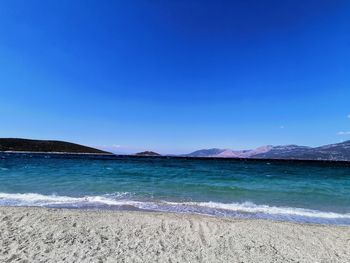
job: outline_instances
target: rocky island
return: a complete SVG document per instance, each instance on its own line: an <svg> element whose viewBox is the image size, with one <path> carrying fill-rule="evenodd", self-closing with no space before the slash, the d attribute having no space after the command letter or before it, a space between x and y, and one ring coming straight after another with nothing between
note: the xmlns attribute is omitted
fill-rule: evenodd
<svg viewBox="0 0 350 263"><path fill-rule="evenodd" d="M160 154L152 151L143 151L145 152L141 152L134 154L137 156L161 156Z"/></svg>

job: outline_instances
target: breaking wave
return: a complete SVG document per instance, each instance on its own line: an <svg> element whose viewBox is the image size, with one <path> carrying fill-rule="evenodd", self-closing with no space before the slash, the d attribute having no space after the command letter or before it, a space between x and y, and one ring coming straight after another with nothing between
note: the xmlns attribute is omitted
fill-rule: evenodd
<svg viewBox="0 0 350 263"><path fill-rule="evenodd" d="M280 220L308 223L314 223L337 224L350 225L350 213L343 213L328 212L301 208L285 207L280 207L265 205L258 205L250 202L236 203L200 202L180 202L156 201L152 200L148 201L138 200L132 200L133 195L130 193L117 193L100 196L90 196L76 197L53 195L45 195L34 193L0 193L0 206L29 206L59 208L80 208L117 209L128 207L132 210L134 209L143 210L165 212L192 213L227 217L250 218L254 218Z"/></svg>

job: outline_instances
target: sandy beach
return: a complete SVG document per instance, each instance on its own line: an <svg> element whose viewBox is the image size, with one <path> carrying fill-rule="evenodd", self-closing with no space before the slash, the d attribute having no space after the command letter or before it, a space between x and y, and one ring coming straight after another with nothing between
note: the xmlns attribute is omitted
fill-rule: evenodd
<svg viewBox="0 0 350 263"><path fill-rule="evenodd" d="M204 216L167 213L156 213L117 211L89 211L77 210L13 207L0 207L0 262L260 262L350 262L350 227L299 224L261 220L249 220L227 219Z"/></svg>

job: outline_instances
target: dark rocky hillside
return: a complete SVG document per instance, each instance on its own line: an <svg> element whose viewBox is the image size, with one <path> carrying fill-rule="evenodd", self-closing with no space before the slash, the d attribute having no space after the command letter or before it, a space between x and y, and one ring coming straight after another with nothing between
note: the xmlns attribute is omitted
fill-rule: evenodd
<svg viewBox="0 0 350 263"><path fill-rule="evenodd" d="M13 151L36 152L54 152L79 153L102 154L111 154L104 151L89 147L77 144L62 141L40 140L36 140L13 138L0 138L0 151Z"/></svg>

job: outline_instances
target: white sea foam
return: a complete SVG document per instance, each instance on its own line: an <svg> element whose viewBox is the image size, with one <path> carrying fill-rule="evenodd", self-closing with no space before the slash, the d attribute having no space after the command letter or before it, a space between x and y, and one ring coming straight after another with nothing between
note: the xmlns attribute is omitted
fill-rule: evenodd
<svg viewBox="0 0 350 263"><path fill-rule="evenodd" d="M111 197L97 196L73 197L65 196L49 195L45 195L33 193L27 193L23 194L19 193L14 194L4 193L0 193L0 204L5 203L12 203L16 205L37 206L57 205L60 204L64 205L84 203L99 203L107 205L122 205L125 201L119 201L115 198L121 197L126 195L128 193L117 193L113 194L113 198Z"/></svg>
<svg viewBox="0 0 350 263"><path fill-rule="evenodd" d="M264 205L257 205L251 202L237 203L233 203L225 204L227 203L207 202L190 202L180 203L166 202L173 205L178 204L176 205L193 206L198 206L207 208L218 209L233 211L248 213L260 213L278 215L288 215L295 216L312 217L332 219L336 219L340 218L345 219L350 219L350 213L343 214L331 212L326 212L315 210L301 208L285 207L279 207Z"/></svg>
<svg viewBox="0 0 350 263"><path fill-rule="evenodd" d="M339 219L350 220L350 213L343 213L326 212L315 210L301 208L285 207L279 207L264 205L258 205L250 202L238 203L199 202L185 202L149 201L138 201L127 199L131 193L116 193L111 195L99 196L93 196L75 197L52 195L45 195L34 193L16 194L4 193L0 193L0 205L29 206L53 206L76 207L82 207L91 205L100 206L123 206L128 205L136 208L150 210L180 212L187 212L209 214L214 214L241 213L276 215L284 218L293 217L301 217L325 219Z"/></svg>

